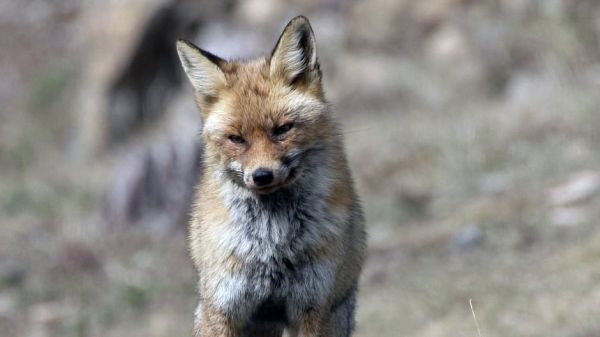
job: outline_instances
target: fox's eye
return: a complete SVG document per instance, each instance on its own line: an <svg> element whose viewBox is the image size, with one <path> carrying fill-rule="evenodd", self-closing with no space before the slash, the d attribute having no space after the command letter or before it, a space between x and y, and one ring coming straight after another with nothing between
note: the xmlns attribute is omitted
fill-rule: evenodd
<svg viewBox="0 0 600 337"><path fill-rule="evenodd" d="M238 135L229 135L228 138L232 143L241 144L245 143L245 139L242 137Z"/></svg>
<svg viewBox="0 0 600 337"><path fill-rule="evenodd" d="M275 136L279 136L284 134L288 132L289 130L293 128L293 123L287 123L273 129L273 133Z"/></svg>

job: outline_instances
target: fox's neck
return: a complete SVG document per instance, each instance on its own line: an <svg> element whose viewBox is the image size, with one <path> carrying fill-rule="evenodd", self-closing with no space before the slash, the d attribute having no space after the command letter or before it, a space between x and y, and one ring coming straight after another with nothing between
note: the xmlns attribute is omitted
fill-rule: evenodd
<svg viewBox="0 0 600 337"><path fill-rule="evenodd" d="M237 230L244 231L249 235L280 243L289 240L303 230L305 226L311 222L321 222L327 217L326 210L327 198L330 192L332 168L331 159L328 150L324 150L303 161L303 173L295 183L267 195L258 194L230 180L223 181L220 193L225 206L229 211L232 224Z"/></svg>
<svg viewBox="0 0 600 337"><path fill-rule="evenodd" d="M306 245L310 242L318 242L332 236L338 235L333 227L326 225L332 222L327 206L327 197L329 189L325 174L314 176L318 180L311 184L306 181L300 181L288 188L282 189L267 195L257 195L250 193L228 193L224 201L229 212L230 221L228 237L236 238L232 241L226 240L231 243L230 248L239 256L243 256L246 261L260 261L267 263L272 257L280 254L281 247L285 247L291 252L299 252L307 249ZM228 188L241 189L238 185L231 184Z"/></svg>

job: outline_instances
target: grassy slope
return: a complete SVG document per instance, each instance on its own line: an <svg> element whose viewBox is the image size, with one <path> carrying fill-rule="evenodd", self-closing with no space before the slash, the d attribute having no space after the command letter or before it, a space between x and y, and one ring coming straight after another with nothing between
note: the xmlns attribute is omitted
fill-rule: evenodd
<svg viewBox="0 0 600 337"><path fill-rule="evenodd" d="M594 336L600 333L600 326L596 319L600 302L599 272L600 234L596 232L599 197L578 204L589 215L576 226L564 227L551 224L552 207L548 203L548 189L565 180L570 173L598 167L598 139L591 125L600 125L593 107L599 103L592 90L576 86L569 88L564 85L524 106L490 100L437 112L418 111L349 122L346 129L362 130L349 137L358 139L349 145L353 165L361 175L359 179L371 225L372 253L364 275L359 314L359 336L476 336L476 331L468 301L473 299L484 336ZM457 235L476 227L482 237L470 247L461 249L456 245ZM378 186L372 186L376 181L384 181Z"/></svg>

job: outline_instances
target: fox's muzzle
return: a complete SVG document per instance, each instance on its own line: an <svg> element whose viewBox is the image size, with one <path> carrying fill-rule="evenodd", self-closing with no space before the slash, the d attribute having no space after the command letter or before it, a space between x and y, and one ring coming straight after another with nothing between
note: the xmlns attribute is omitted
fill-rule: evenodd
<svg viewBox="0 0 600 337"><path fill-rule="evenodd" d="M260 186L267 186L272 183L274 178L273 171L269 169L263 168L259 168L253 172L252 175L252 180L255 185Z"/></svg>
<svg viewBox="0 0 600 337"><path fill-rule="evenodd" d="M297 179L297 172L299 161L297 156L294 161L284 161L286 160L272 162L267 164L264 163L255 168L246 167L242 169L243 173L243 182L246 187L256 192L263 194L271 193L280 188L292 184Z"/></svg>
<svg viewBox="0 0 600 337"><path fill-rule="evenodd" d="M290 170L286 167L280 164L274 167L261 166L255 169L246 168L244 174L244 182L247 187L255 191L262 193L270 193L283 185L287 182Z"/></svg>

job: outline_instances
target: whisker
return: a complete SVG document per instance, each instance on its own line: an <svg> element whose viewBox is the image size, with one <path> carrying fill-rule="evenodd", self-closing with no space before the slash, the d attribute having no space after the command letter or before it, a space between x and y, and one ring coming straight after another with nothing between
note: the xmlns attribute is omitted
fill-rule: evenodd
<svg viewBox="0 0 600 337"><path fill-rule="evenodd" d="M241 171L229 168L226 168L225 171L225 173L239 177L243 177L243 172Z"/></svg>
<svg viewBox="0 0 600 337"><path fill-rule="evenodd" d="M368 128L361 128L357 129L345 130L344 129L343 134L351 134L363 132L370 131L374 128L370 127L366 127Z"/></svg>
<svg viewBox="0 0 600 337"><path fill-rule="evenodd" d="M324 151L324 148L320 147L313 147L303 150L304 151L299 151L289 156L284 160L283 164L287 166L292 166L296 164L299 160L308 154L317 152Z"/></svg>

